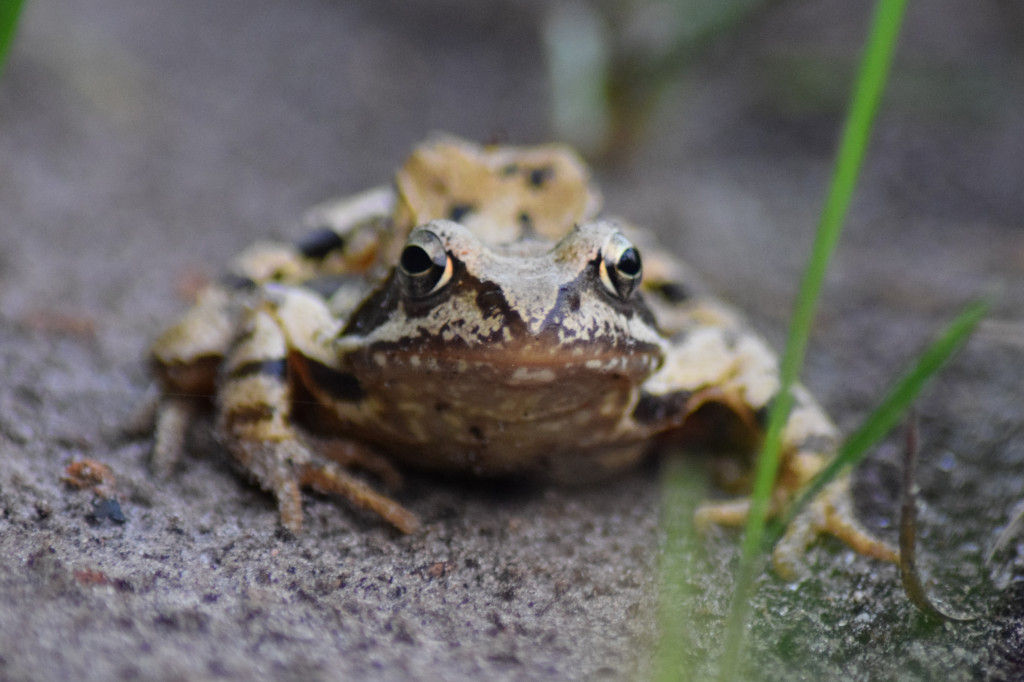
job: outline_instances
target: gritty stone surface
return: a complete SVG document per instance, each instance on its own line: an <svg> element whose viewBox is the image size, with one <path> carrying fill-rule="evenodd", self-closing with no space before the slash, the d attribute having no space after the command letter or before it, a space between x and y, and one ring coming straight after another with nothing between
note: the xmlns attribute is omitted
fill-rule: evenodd
<svg viewBox="0 0 1024 682"><path fill-rule="evenodd" d="M550 99L538 26L544 17L541 3L433 3L204 0L30 2L0 82L0 680L643 679L651 670L658 609L659 487L656 461L599 488L567 489L411 475L400 499L424 520L424 532L405 538L335 499L306 495L306 531L298 538L281 532L271 500L237 475L203 423L191 437L187 459L171 481L155 482L146 467L152 440L123 433L152 392L143 354L155 334L187 305L187 291L259 235L285 235L306 206L386 181L410 148L433 130L520 143L546 140ZM968 624L935 624L908 605L895 568L857 557L833 541L811 550L809 577L788 585L766 571L759 580L744 675L751 679L1019 679L1024 667L1024 535L983 563L1024 489L1024 229L1024 92L1020 88L1024 16L1013 3L981 2L966 16L956 2L914 4L862 181L830 276L804 378L844 429L853 428L931 336L979 292L993 297L992 317L920 400L920 560L934 595L981 617ZM597 169L609 210L660 231L666 247L686 258L779 344L821 201L853 67L868 17L863 9L831 1L782 4L718 43L679 78L629 162ZM715 673L739 534L716 529L689 550L693 570L667 592L692 616L684 641L694 678ZM902 436L895 433L858 472L855 486L861 517L879 534L894 539ZM103 518L90 493L61 482L67 464L86 457L111 467L125 524Z"/></svg>

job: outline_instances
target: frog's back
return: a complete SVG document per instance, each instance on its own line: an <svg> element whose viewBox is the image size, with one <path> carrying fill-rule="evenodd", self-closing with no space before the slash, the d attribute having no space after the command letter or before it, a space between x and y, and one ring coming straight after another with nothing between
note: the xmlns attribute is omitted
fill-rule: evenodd
<svg viewBox="0 0 1024 682"><path fill-rule="evenodd" d="M438 136L414 150L396 175L397 207L394 221L401 232L436 219L448 219L465 225L488 247L498 247L533 239L556 242L579 224L592 220L600 212L601 197L592 185L588 168L577 154L563 145L553 144L524 148L477 145L449 136Z"/></svg>

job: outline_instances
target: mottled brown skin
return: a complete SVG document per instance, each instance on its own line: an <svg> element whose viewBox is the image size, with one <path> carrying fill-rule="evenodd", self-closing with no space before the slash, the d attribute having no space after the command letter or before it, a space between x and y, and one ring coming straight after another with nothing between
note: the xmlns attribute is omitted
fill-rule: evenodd
<svg viewBox="0 0 1024 682"><path fill-rule="evenodd" d="M565 147L483 148L449 137L419 146L396 175L395 189L380 189L314 209L307 220L315 230L294 245L260 244L243 253L226 277L204 290L194 308L153 345L153 366L165 393L158 414L154 468L166 474L178 460L197 392L214 398L218 436L245 470L278 499L282 521L293 532L302 529L301 486L340 494L409 533L419 524L411 513L348 472L356 467L390 481L398 479L390 460L419 468L482 475L527 474L567 482L608 478L666 440L723 439L726 445L749 448L759 440L764 414L778 387L777 362L771 350L729 309L705 294L684 265L648 250L649 237L627 225L599 217L600 200L583 162ZM820 533L836 534L860 552L894 560L894 551L865 532L854 519L846 479L830 486L794 523L774 554L780 573L795 574L804 548ZM795 406L784 433L784 453L772 508L778 512L820 469L835 450L836 430L811 396L798 386ZM697 523L742 523L749 504L740 501L701 507Z"/></svg>

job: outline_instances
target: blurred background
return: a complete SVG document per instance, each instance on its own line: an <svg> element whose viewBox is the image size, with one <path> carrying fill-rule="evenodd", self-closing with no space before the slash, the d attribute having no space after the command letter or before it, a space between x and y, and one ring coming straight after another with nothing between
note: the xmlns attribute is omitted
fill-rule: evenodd
<svg viewBox="0 0 1024 682"><path fill-rule="evenodd" d="M207 435L180 481L156 487L147 477L145 444L118 436L147 391L144 349L202 281L257 236L290 236L305 207L386 182L411 148L435 130L509 145L559 140L575 144L592 162L608 211L655 230L667 250L683 257L780 347L825 190L871 7L839 0L516 1L144 0L29 0L0 79L0 521L1 678L170 679L373 675L382 679L628 679L647 674L654 629L658 491L653 467L626 476L621 485L581 492L497 490L457 482L413 481L406 502L429 521L427 538L400 542L332 500L309 498L310 535L294 541L277 535L271 504L232 475ZM1011 679L1024 659L1024 545L1011 543L987 565L982 561L1024 490L1021 383L1024 378L1024 5L1015 0L912 2L856 198L826 288L804 379L846 429L855 425L925 342L969 300L992 295L993 315L922 403L922 560L936 590L985 614L975 625L946 629L925 622L905 602L892 567L879 568L831 544L815 550L816 577L794 589L764 577L749 675L765 679L839 675L859 679ZM713 665L738 536L724 531L708 539L692 641L699 671ZM117 528L88 521L88 497L65 489L58 477L67 462L85 455L110 463L121 478L129 524ZM892 539L901 441L895 436L857 474L858 501L866 523ZM253 611L279 626L247 626Z"/></svg>

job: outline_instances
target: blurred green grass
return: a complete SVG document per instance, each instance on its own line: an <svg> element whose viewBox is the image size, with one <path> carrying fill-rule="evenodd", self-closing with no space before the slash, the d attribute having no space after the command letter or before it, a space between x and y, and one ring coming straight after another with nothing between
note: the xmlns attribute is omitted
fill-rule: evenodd
<svg viewBox="0 0 1024 682"><path fill-rule="evenodd" d="M23 3L22 0L2 0L0 3L0 74L1 72L10 48L12 44Z"/></svg>
<svg viewBox="0 0 1024 682"><path fill-rule="evenodd" d="M634 0L630 2L572 0L551 4L543 29L552 92L554 136L575 146L588 156L616 159L627 157L645 131L658 102L703 52L738 30L745 23L781 0Z"/></svg>

